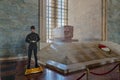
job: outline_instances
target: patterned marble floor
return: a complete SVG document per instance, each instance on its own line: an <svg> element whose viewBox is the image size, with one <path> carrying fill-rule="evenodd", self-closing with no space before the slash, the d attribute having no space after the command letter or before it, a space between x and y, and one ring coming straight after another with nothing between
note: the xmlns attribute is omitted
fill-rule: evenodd
<svg viewBox="0 0 120 80"><path fill-rule="evenodd" d="M25 60L10 60L8 61L0 61L0 80L75 80L85 71L81 71L69 74L70 75L62 75L56 72L46 68L45 67L43 73L39 73L25 76L24 75L25 68L26 62ZM106 75L101 76L97 76L90 74L89 75L89 80L120 80L120 73L116 71L119 69L117 67L114 71ZM98 73L102 73L107 71L113 68L117 63L112 63L114 64L110 64L103 66L100 67L92 70L93 71ZM86 80L86 76L85 76L80 80Z"/></svg>

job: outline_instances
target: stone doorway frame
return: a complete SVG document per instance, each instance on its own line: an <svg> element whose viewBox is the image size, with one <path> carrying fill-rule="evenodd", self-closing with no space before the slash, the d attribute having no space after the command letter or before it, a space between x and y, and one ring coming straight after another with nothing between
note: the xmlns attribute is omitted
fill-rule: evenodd
<svg viewBox="0 0 120 80"><path fill-rule="evenodd" d="M102 0L102 41L106 41L107 39L107 0Z"/></svg>

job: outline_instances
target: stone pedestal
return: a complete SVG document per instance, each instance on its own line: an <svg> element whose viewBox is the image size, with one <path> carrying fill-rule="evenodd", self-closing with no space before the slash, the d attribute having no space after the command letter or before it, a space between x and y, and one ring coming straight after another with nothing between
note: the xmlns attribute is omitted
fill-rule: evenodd
<svg viewBox="0 0 120 80"><path fill-rule="evenodd" d="M67 25L62 27L56 28L53 30L53 37L54 35L53 41L67 42L79 41L76 39L72 39L73 37L73 26Z"/></svg>

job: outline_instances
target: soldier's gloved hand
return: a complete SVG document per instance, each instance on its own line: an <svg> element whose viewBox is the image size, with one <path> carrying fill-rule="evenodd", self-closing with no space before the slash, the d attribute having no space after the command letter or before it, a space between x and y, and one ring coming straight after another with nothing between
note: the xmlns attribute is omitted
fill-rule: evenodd
<svg viewBox="0 0 120 80"><path fill-rule="evenodd" d="M30 41L33 43L37 42L33 40L34 41Z"/></svg>

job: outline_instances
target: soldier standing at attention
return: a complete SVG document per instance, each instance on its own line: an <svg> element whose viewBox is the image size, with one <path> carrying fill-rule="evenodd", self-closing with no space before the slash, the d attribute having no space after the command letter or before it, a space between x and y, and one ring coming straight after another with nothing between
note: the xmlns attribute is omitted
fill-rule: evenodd
<svg viewBox="0 0 120 80"><path fill-rule="evenodd" d="M36 33L35 32L35 26L31 26L31 33L30 33L26 36L26 40L25 40L28 44L29 42L28 51L28 62L27 69L30 69L30 64L31 60L32 50L34 52L35 66L35 68L39 67L37 60L37 43L40 39L38 34Z"/></svg>

